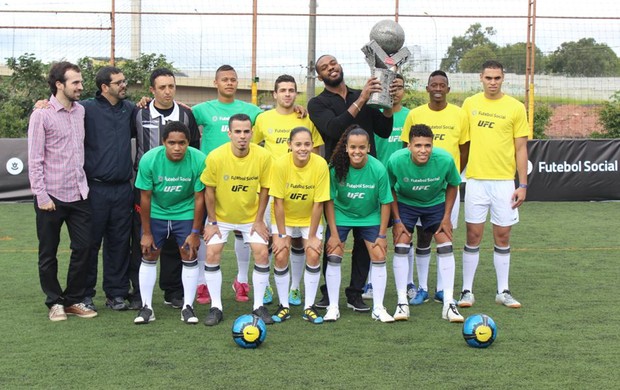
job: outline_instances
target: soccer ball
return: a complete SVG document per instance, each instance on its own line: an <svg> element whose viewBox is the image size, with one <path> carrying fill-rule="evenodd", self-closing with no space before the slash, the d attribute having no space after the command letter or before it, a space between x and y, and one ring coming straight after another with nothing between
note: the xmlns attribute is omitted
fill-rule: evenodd
<svg viewBox="0 0 620 390"><path fill-rule="evenodd" d="M485 348L491 345L497 336L497 328L493 319L485 314L475 314L468 317L464 322L462 334L465 340L469 346L477 348Z"/></svg>
<svg viewBox="0 0 620 390"><path fill-rule="evenodd" d="M256 348L266 339L267 330L264 321L254 314L246 314L238 317L234 322L232 328L232 333L233 339L241 348Z"/></svg>

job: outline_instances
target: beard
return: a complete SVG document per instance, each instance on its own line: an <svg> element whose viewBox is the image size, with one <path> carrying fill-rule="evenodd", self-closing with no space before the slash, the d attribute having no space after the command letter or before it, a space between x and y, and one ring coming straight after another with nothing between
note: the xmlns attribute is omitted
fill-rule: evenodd
<svg viewBox="0 0 620 390"><path fill-rule="evenodd" d="M344 77L344 73L343 73L342 69L341 69L339 77L333 80L331 79L323 79L324 84L331 87L336 87L340 85L343 81Z"/></svg>

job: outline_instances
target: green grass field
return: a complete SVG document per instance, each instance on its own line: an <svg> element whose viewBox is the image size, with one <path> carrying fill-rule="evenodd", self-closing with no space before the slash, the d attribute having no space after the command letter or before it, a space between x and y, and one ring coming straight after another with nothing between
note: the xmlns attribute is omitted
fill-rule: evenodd
<svg viewBox="0 0 620 390"><path fill-rule="evenodd" d="M464 316L480 312L490 315L498 324L498 338L489 349L468 348L461 335L461 326L440 320L440 305L431 301L412 310L410 321L385 325L371 320L370 315L350 312L341 296L341 320L317 326L301 320L301 308L292 308L293 319L269 327L266 342L257 350L242 350L231 339L231 324L238 315L251 312L251 303L236 303L230 286L236 271L233 250L227 249L224 264L224 322L215 328L184 325L178 311L164 306L162 293L158 289L154 298L157 321L146 326L133 326L134 312L113 312L105 307L101 293L96 298L100 316L90 320L71 317L66 322L50 323L38 279L34 211L31 204L0 204L0 327L1 331L0 388L99 388L103 389L154 388L260 389L264 388L393 389L399 388L510 389L516 388L547 389L617 388L620 359L620 319L617 295L620 273L619 203L528 203L521 210L521 222L513 229L511 289L524 308L516 310L494 304L495 285L490 234L486 231L475 287L477 301L473 308L461 311ZM456 291L461 287L461 249L465 240L463 226L454 233L457 263ZM392 313L396 302L391 265L385 304ZM65 273L69 247L66 238L61 245L60 275ZM198 316L203 319L209 308L197 304ZM433 259L429 287L433 290L435 277ZM348 282L348 267L343 268L343 288Z"/></svg>

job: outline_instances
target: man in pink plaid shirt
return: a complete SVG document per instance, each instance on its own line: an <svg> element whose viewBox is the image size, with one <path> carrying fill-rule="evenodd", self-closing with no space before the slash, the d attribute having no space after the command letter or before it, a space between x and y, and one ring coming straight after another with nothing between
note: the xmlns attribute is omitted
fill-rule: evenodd
<svg viewBox="0 0 620 390"><path fill-rule="evenodd" d="M85 274L89 252L91 225L91 212L87 198L89 190L84 169L84 108L77 103L83 89L81 73L78 66L67 62L60 62L53 65L49 72L48 83L52 93L49 110L35 110L31 115L28 132L29 177L32 191L35 197L34 205L36 216L37 235L39 240L38 261L39 275L41 287L46 296L45 303L49 309L48 318L52 321L66 320L68 314L84 318L96 317L97 312L89 309L82 303L85 292ZM71 253L65 290L63 290L57 277L58 269L57 249L60 241L62 223L66 222L71 242Z"/></svg>

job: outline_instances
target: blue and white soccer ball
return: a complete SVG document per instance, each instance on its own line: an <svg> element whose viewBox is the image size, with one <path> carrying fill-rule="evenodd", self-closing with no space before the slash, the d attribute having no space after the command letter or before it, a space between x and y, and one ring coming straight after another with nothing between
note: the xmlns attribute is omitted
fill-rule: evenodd
<svg viewBox="0 0 620 390"><path fill-rule="evenodd" d="M241 348L256 348L264 342L267 334L267 330L265 322L254 314L246 314L238 317L234 322L232 328L232 333L233 339Z"/></svg>
<svg viewBox="0 0 620 390"><path fill-rule="evenodd" d="M491 345L497 337L497 328L493 319L485 314L475 314L468 317L464 322L462 334L465 340L469 346L476 348L485 348Z"/></svg>

